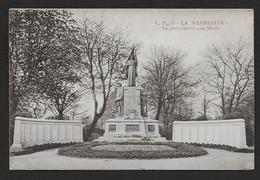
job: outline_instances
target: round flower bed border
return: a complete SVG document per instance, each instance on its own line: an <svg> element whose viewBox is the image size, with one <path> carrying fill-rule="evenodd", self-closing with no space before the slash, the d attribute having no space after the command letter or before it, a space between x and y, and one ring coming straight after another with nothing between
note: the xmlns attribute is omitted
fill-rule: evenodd
<svg viewBox="0 0 260 180"><path fill-rule="evenodd" d="M106 158L112 159L110 158L119 159L155 159L170 158L193 157L199 156L207 154L207 152L205 149L195 146L182 143L172 142L98 142L93 141L64 147L58 150L58 154L60 155L73 157L86 158ZM95 150L91 148L102 145L106 145L111 144L136 145L165 145L174 148L174 150L147 151L134 150L128 151L115 151L99 150Z"/></svg>

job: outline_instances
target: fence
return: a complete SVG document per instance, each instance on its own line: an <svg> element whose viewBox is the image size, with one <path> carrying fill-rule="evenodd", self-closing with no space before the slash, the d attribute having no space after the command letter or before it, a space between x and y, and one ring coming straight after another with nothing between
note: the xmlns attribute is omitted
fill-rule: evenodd
<svg viewBox="0 0 260 180"><path fill-rule="evenodd" d="M177 121L173 122L173 131L172 140L176 142L201 143L220 144L234 146L240 148L246 148L247 146L246 142L245 119L234 119L232 120L220 120L198 121Z"/></svg>
<svg viewBox="0 0 260 180"><path fill-rule="evenodd" d="M69 120L54 120L40 119L36 119L20 117L15 117L14 137L13 144L11 147L11 151L14 150L21 149L25 147L36 145L51 143L60 143L79 142L83 142L83 126L81 121Z"/></svg>

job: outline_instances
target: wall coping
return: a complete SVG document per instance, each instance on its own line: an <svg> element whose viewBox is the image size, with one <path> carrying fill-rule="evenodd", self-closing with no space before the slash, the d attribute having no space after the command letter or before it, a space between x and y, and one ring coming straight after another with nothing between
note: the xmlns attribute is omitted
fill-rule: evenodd
<svg viewBox="0 0 260 180"><path fill-rule="evenodd" d="M230 119L228 120L213 120L197 121L174 121L173 124L211 124L218 123L216 124L221 123L231 123L229 124L234 123L245 122L245 120L243 119Z"/></svg>
<svg viewBox="0 0 260 180"><path fill-rule="evenodd" d="M15 120L25 121L30 122L44 122L59 123L78 123L82 124L82 122L78 120L59 120L43 119L30 118L22 117L18 116L14 118L16 119Z"/></svg>

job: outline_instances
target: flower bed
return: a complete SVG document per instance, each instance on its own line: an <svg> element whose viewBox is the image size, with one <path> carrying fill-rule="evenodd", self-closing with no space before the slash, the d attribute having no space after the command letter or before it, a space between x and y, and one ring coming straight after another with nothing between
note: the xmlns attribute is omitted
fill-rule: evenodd
<svg viewBox="0 0 260 180"><path fill-rule="evenodd" d="M114 144L110 144L108 145L102 145L93 147L92 150L98 150L115 151L160 151L169 150L171 151L175 149L169 146L163 145L124 145Z"/></svg>
<svg viewBox="0 0 260 180"><path fill-rule="evenodd" d="M85 158L106 158L129 159L149 159L170 158L191 157L195 156L199 156L207 154L206 150L192 145L188 145L183 143L167 142L116 142L112 143L106 142L95 142L91 141L93 142L88 142L80 144L73 145L61 148L58 152L59 155L74 157Z"/></svg>

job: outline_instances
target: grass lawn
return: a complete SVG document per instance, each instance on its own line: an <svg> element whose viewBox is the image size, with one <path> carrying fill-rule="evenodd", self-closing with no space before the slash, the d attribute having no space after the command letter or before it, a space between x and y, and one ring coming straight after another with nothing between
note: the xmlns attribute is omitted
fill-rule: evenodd
<svg viewBox="0 0 260 180"><path fill-rule="evenodd" d="M128 159L152 159L169 158L173 158L190 157L199 156L207 154L207 152L205 149L195 146L182 143L170 142L112 142L97 142L91 141L93 142L88 142L80 144L73 145L61 148L58 152L59 155L74 157L85 158L105 158ZM118 145L122 145L121 147Z"/></svg>

